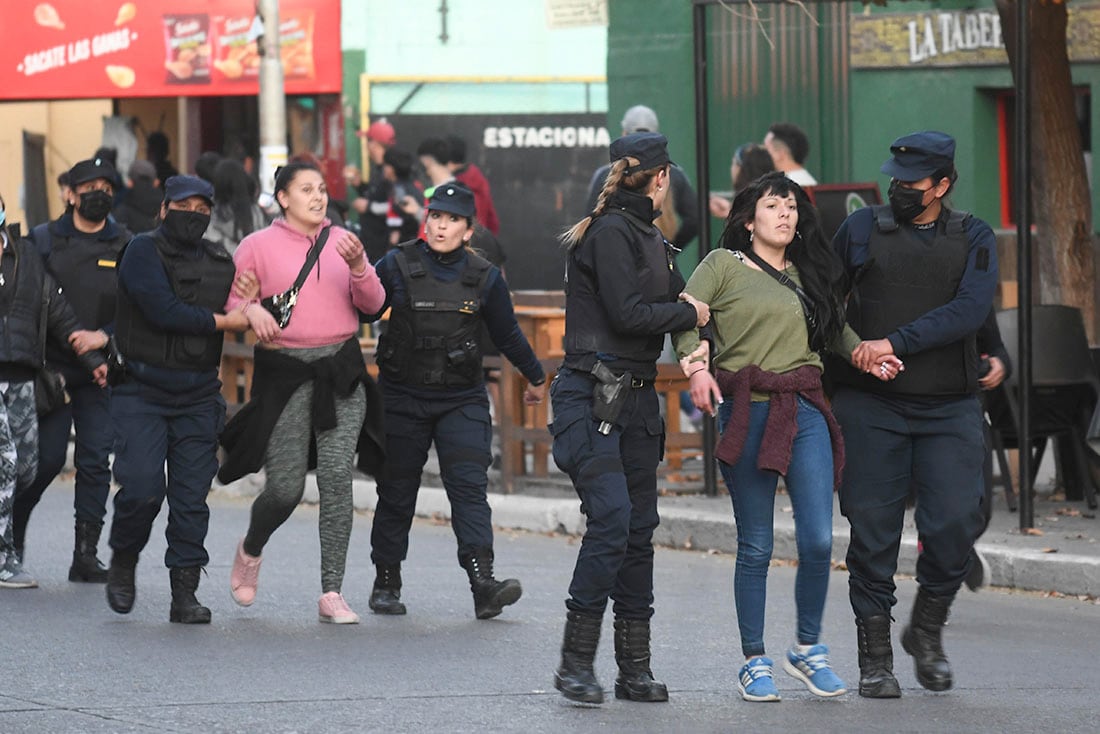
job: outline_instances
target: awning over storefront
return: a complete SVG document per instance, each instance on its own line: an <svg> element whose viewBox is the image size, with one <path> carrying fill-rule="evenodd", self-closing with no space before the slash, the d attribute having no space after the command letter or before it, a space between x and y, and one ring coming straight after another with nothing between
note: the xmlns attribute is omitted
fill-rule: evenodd
<svg viewBox="0 0 1100 734"><path fill-rule="evenodd" d="M5 18L0 27L0 65L5 83L0 86L0 100L239 95L257 94L261 44L256 41L262 27L256 20L254 0L142 0L95 2L84 0L17 1L5 4ZM282 0L280 4L280 34L286 93L291 94L340 93L341 85L340 0Z"/></svg>

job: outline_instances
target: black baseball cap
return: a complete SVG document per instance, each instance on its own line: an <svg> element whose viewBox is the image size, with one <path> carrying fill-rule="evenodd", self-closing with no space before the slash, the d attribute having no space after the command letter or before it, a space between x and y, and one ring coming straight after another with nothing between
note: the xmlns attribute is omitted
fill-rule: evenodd
<svg viewBox="0 0 1100 734"><path fill-rule="evenodd" d="M626 169L626 174L658 168L671 163L667 149L667 139L663 134L655 132L637 132L620 137L611 143L609 150L609 158L612 163L621 159L629 157L638 159L639 163Z"/></svg>
<svg viewBox="0 0 1100 734"><path fill-rule="evenodd" d="M165 183L165 200L171 202L181 201L194 196L199 196L206 199L212 206L214 202L214 190L212 185L205 180L196 176L186 175L176 175L168 178Z"/></svg>

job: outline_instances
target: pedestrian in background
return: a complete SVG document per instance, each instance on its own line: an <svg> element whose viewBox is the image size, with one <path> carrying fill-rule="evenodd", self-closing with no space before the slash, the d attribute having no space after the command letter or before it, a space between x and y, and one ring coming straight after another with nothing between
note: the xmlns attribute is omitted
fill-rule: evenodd
<svg viewBox="0 0 1100 734"><path fill-rule="evenodd" d="M771 156L765 148L755 143L745 143L737 148L732 158L730 171L732 191L733 195L740 191L765 174L776 170ZM709 210L712 215L723 220L727 218L732 208L732 198L711 194L709 201Z"/></svg>
<svg viewBox="0 0 1100 734"><path fill-rule="evenodd" d="M481 169L475 164L467 161L467 144L465 138L453 134L446 137L448 153L447 165L455 179L472 191L475 197L476 219L481 225L495 236L499 235L500 223L492 197L490 184Z"/></svg>
<svg viewBox="0 0 1100 734"><path fill-rule="evenodd" d="M847 559L850 601L856 618L860 667L860 696L895 699L902 693L892 670L891 613L896 601L894 580L907 500L912 486L916 491L915 521L922 548L916 566L918 593L901 640L905 650L913 656L918 683L932 691L951 689L954 677L942 645L942 632L952 603L969 570L971 549L984 527L982 508L984 444L979 390L977 332L990 313L997 282L996 241L989 225L968 213L951 210L944 202L956 179L954 138L939 131L920 131L896 139L881 170L891 177L889 204L861 209L848 216L834 237L833 246L855 283L848 321L865 340L853 354L854 367L837 369L832 406L848 445L861 448L849 455L840 492L841 509L852 527ZM881 383L869 374L891 353L905 361L906 371L891 383Z"/></svg>
<svg viewBox="0 0 1100 734"><path fill-rule="evenodd" d="M6 205L0 196L0 313L3 317L0 321L0 588L37 588L37 580L23 568L24 548L13 536L13 502L15 495L28 489L34 480L38 459L38 420L36 408L36 374L43 368L44 338L52 338L52 345L60 348L79 332L80 325L52 276L48 272L30 241L15 238L6 219ZM106 366L102 355L92 352L79 357L80 362L100 386L106 385Z"/></svg>
<svg viewBox="0 0 1100 734"><path fill-rule="evenodd" d="M801 186L815 186L818 182L803 165L811 147L808 137L800 127L792 123L779 122L770 126L763 141L763 146L771 156L776 170L782 171L790 178Z"/></svg>
<svg viewBox="0 0 1100 734"><path fill-rule="evenodd" d="M352 502L352 465L368 413L365 366L358 342L360 315L377 313L386 295L357 237L327 220L328 194L320 169L302 160L281 168L275 178L275 196L284 215L266 228L244 238L234 257L243 282L230 301L231 307L241 303L260 342L256 350L253 388L250 401L233 419L222 438L227 454L218 476L223 483L264 468L265 488L253 502L248 530L236 548L230 579L231 595L240 606L250 606L256 597L263 550L273 533L288 519L302 498L313 445L316 449L316 473L320 502L319 518L321 595L317 604L320 622L352 625L360 620L341 595L354 510ZM301 285L288 321L281 327L263 305L239 295L256 290L264 300L285 292L297 282Z"/></svg>
<svg viewBox="0 0 1100 734"><path fill-rule="evenodd" d="M135 568L166 497L169 505L164 562L168 568L171 586L170 622L186 624L209 624L212 614L195 597L202 571L210 559L204 545L210 514L206 499L217 468L217 437L224 425L226 407L218 375L225 331L245 331L249 324L241 309L225 309L234 274L233 261L224 248L203 240L213 204L213 187L196 176L174 176L167 179L159 227L134 238L125 249L119 266L116 341L126 372L115 376L110 408L116 432L114 474L120 488L115 496L110 538L112 553L106 589L107 602L115 613L129 614L136 599Z"/></svg>
<svg viewBox="0 0 1100 734"><path fill-rule="evenodd" d="M767 578L773 550L774 503L778 479L782 474L793 507L798 555L796 583L797 639L784 655L783 668L816 695L828 698L846 693L846 686L830 667L827 646L819 641L831 566L833 493L845 458L838 425L829 410L822 387L823 348L848 356L861 340L843 321L847 280L818 223L814 207L803 190L781 172L771 172L738 191L718 248L704 259L689 279L685 292L710 306L716 377L709 372L707 358L691 359L700 342L696 330L674 334L674 344L691 383L692 399L698 408L718 417L720 469L732 501L737 530L737 559L733 586L744 663L738 674L738 690L746 701L779 701L771 658L766 655L764 637ZM893 358L875 370L879 377L892 376L900 364Z"/></svg>
<svg viewBox="0 0 1100 734"><path fill-rule="evenodd" d="M638 701L667 701L667 687L653 677L650 667L650 620L653 614L653 531L658 526L656 468L663 455L664 429L654 382L666 334L704 326L709 318L709 307L693 300L677 302L685 283L674 263L673 250L653 222L669 190L671 169L666 137L653 131L626 135L610 144L610 168L592 212L561 236L568 248L565 347L565 358L551 388L554 463L571 478L587 522L570 586L560 664L554 685L570 701L602 703L603 691L592 670L608 599L614 600L615 657L620 671L615 686L615 697ZM594 403L594 390L612 399Z"/></svg>
<svg viewBox="0 0 1100 734"><path fill-rule="evenodd" d="M215 202L211 217L211 224L206 234L207 239L223 246L230 254L234 253L242 240L250 234L263 228L266 224L266 219L252 191L251 179L241 163L234 159L221 159L212 173Z"/></svg>
<svg viewBox="0 0 1100 734"><path fill-rule="evenodd" d="M456 182L438 185L427 205L426 238L399 245L378 263L378 274L385 286L390 316L377 352L386 417L386 473L378 488L379 497L371 529L372 558L377 574L369 606L378 614L405 614L406 606L400 601L401 565L407 555L409 534L428 450L434 444L439 457L441 476L452 510L452 526L458 542L458 562L468 575L477 619L493 618L519 599L523 591L518 579L495 579L491 509L487 500L487 470L491 461L492 429L482 364L481 330L484 323L494 344L529 380L523 401L532 405L545 399L546 374L515 319L510 294L498 268L468 248L474 233L475 200L473 192Z"/></svg>
<svg viewBox="0 0 1100 734"><path fill-rule="evenodd" d="M699 214L696 193L683 170L673 163L670 169L670 185L666 190L660 218L655 222L668 241L678 248L683 248L697 235L699 228ZM653 109L643 105L635 105L627 110L621 122L623 136L639 132L659 132L659 120ZM599 197L603 191L611 165L604 165L595 171L590 181L586 207L586 212L592 212L596 209Z"/></svg>
<svg viewBox="0 0 1100 734"><path fill-rule="evenodd" d="M108 571L98 558L98 545L106 515L111 476L110 457L113 447L109 394L88 375L86 359L77 358L69 344L46 344L47 367L62 374L70 400L38 417L38 466L33 482L16 493L13 511L14 544L22 550L31 514L43 495L65 465L71 432L75 429L73 460L76 472L74 496L74 548L68 578L74 582L106 583ZM114 323L117 288L117 260L132 234L110 216L117 173L106 161L97 158L78 162L68 171L71 189L68 209L56 220L35 227L29 235L47 270L63 290L80 326L71 340L78 353L95 352L101 362Z"/></svg>
<svg viewBox="0 0 1100 734"><path fill-rule="evenodd" d="M158 225L160 209L163 199L163 192L156 178L155 167L147 160L134 160L128 170L129 184L126 195L114 212L114 218L131 232L142 233L153 229Z"/></svg>

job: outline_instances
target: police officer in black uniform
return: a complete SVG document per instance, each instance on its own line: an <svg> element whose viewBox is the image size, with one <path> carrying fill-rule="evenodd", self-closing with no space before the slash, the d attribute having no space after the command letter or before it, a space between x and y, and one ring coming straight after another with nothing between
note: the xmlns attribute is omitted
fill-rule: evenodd
<svg viewBox="0 0 1100 734"><path fill-rule="evenodd" d="M194 176L174 176L167 180L159 228L137 236L127 245L119 265L116 344L125 362L125 376L112 395L111 410L117 436L114 475L121 487L115 497L110 542L113 551L106 588L109 606L117 613L128 614L135 600L135 566L166 496L170 507L165 563L170 570L172 596L170 622L210 623L210 610L199 604L195 596L202 568L209 560L204 544L209 516L206 498L217 469L217 438L224 425L226 408L218 375L224 331L245 331L249 323L241 310L223 312L236 270L225 248L203 239L213 204L213 187L207 182Z"/></svg>
<svg viewBox="0 0 1100 734"><path fill-rule="evenodd" d="M483 323L496 346L530 381L523 399L530 404L542 402L546 391L544 370L515 319L509 291L499 269L468 248L474 233L474 196L466 186L453 182L439 185L427 205L426 238L398 245L380 260L375 268L388 296L380 313L390 308L389 321L377 349L387 437L385 474L378 486L379 497L371 532L372 557L377 573L369 607L377 614L406 614L406 607L400 600L400 564L406 558L409 534L423 468L433 442L440 460L441 478L452 508L452 526L458 542L458 561L468 574L477 619L493 618L519 599L523 591L518 579L497 580L493 574L494 559L491 511L486 494L492 430L482 364L480 336Z"/></svg>
<svg viewBox="0 0 1100 734"><path fill-rule="evenodd" d="M110 482L110 457L113 435L110 425L109 392L96 385L76 355L106 347L114 316L116 288L116 265L119 254L132 234L110 216L118 174L108 162L97 158L78 162L69 172L68 208L59 219L35 227L29 235L52 277L56 278L82 327L70 337L71 350L64 350L49 342L46 353L48 366L63 374L71 401L39 417L39 464L33 484L16 495L13 512L13 530L16 547L22 550L30 515L46 489L64 467L70 433L75 423L75 541L69 581L105 583L107 569L97 558L97 547L104 521Z"/></svg>
<svg viewBox="0 0 1100 734"><path fill-rule="evenodd" d="M551 387L554 461L572 480L588 522L569 591L561 664L555 676L555 687L571 700L600 703L604 694L592 669L607 599L614 599L616 658L620 672L615 685L616 697L639 701L667 701L666 685L654 680L650 668L650 619L653 613L652 569L653 563L652 533L658 524L656 468L663 454L664 428L654 384L666 333L704 326L710 315L705 304L677 301L686 283L674 264L672 248L653 223L669 189L670 163L665 136L645 131L618 138L610 147L611 168L593 212L562 236L568 247L565 350L564 362ZM592 400L598 384L606 388L608 400L598 407ZM604 366L603 381L592 374L597 365Z"/></svg>
<svg viewBox="0 0 1100 734"><path fill-rule="evenodd" d="M927 689L940 692L953 686L952 673L942 647L942 629L955 594L968 574L972 546L983 528L983 440L976 335L991 309L998 274L994 234L986 223L966 213L949 209L944 200L956 180L954 139L942 132L924 131L897 138L881 170L892 178L888 205L865 208L851 214L837 232L833 243L855 284L849 306L849 323L866 340L853 353L854 368L838 367L833 375L837 388L831 404L849 446L840 494L841 510L852 526L847 560L851 602L857 623L862 697L897 698L901 691L892 670L891 611L896 602L894 577L910 483L916 495L915 521L923 548L917 563L918 592L910 622L900 637L905 650L914 657L917 680ZM866 373L881 368L882 356L894 353L906 366L894 381L882 382Z"/></svg>

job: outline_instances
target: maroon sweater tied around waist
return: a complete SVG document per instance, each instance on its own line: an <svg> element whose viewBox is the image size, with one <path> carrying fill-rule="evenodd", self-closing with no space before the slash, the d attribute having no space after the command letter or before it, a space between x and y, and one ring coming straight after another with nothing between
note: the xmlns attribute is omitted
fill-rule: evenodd
<svg viewBox="0 0 1100 734"><path fill-rule="evenodd" d="M716 457L727 464L734 465L741 456L749 427L752 391L770 393L770 407L757 460L758 468L786 476L793 449L793 442L798 431L797 416L798 409L797 396L801 396L821 412L828 427L833 455L834 490L839 486L844 464L844 445L840 428L826 402L821 383L821 369L809 365L781 374L766 371L755 365L751 365L734 372L718 369L716 377L723 398L733 400L730 420L716 446Z"/></svg>

